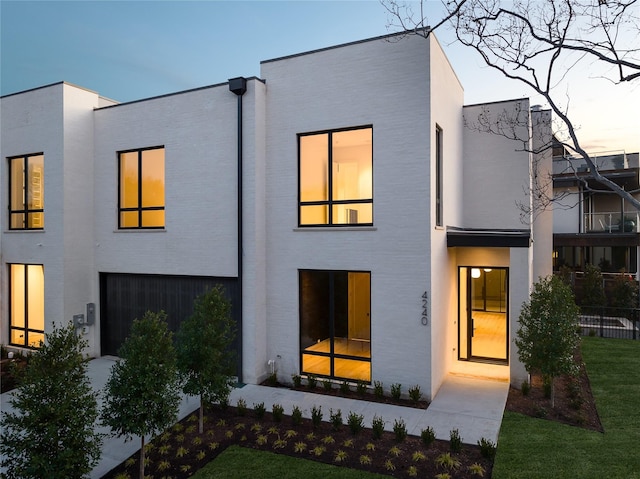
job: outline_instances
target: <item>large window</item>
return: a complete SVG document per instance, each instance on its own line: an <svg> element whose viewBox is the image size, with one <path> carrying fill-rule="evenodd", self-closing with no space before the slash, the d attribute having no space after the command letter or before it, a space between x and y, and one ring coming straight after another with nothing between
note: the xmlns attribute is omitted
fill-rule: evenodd
<svg viewBox="0 0 640 479"><path fill-rule="evenodd" d="M301 373L340 379L358 380L371 382L371 363L370 334L371 330L370 305L370 272L331 271L303 270L299 272L300 290L300 331Z"/></svg>
<svg viewBox="0 0 640 479"><path fill-rule="evenodd" d="M329 131L299 135L299 225L304 226L335 225L371 225L373 221L372 130L371 126L352 129Z"/></svg>
<svg viewBox="0 0 640 479"><path fill-rule="evenodd" d="M119 229L144 228L163 228L165 224L165 188L164 147L156 147L144 149L119 152Z"/></svg>
<svg viewBox="0 0 640 479"><path fill-rule="evenodd" d="M44 155L40 153L9 158L9 229L44 229Z"/></svg>
<svg viewBox="0 0 640 479"><path fill-rule="evenodd" d="M10 344L18 346L38 347L41 341L44 341L44 269L42 265L10 264L9 269L10 287L9 296L10 322Z"/></svg>

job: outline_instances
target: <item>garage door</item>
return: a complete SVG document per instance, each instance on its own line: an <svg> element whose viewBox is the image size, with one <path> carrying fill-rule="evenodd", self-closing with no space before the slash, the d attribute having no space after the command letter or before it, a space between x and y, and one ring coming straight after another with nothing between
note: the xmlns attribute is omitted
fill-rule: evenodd
<svg viewBox="0 0 640 479"><path fill-rule="evenodd" d="M169 329L175 333L178 329L181 322L192 314L194 299L216 285L221 284L224 288L227 298L232 302L232 316L237 325L240 302L237 299L237 278L232 278L128 274L100 273L100 306L101 355L117 355L118 350L128 335L134 319L142 318L146 311L166 311ZM239 338L236 338L233 348L238 351Z"/></svg>

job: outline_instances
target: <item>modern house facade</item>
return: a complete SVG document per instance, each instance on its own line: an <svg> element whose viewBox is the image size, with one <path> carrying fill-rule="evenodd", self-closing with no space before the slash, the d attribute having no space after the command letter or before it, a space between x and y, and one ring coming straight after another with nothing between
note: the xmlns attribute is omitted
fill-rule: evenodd
<svg viewBox="0 0 640 479"><path fill-rule="evenodd" d="M564 266L576 271L583 271L587 263L597 266L605 273L630 273L638 280L640 255L638 253L640 245L639 212L631 203L598 182L583 159L571 157L558 150L553 159L553 186L557 203L554 214L554 271ZM599 173L630 193L635 199L639 199L640 177L639 154L620 151L592 155Z"/></svg>
<svg viewBox="0 0 640 479"><path fill-rule="evenodd" d="M133 320L149 309L164 309L174 330L189 313L194 297L215 284L222 284L232 302L237 328L238 375L243 382L260 383L273 369L284 383L296 374L370 383L418 385L427 397L433 396L448 373L500 378L519 385L526 375L513 342L520 310L536 278L552 273L552 218L550 213L523 220L518 203L529 204L532 162L551 168L551 152L534 155L538 141L551 142L550 112L531 109L526 99L465 107L462 88L435 36L391 35L262 62L260 78L233 78L227 83L121 104L65 82L1 97L2 124L0 182L7 191L0 197L0 343L16 348L33 347L53 325L73 320L89 344L89 356L115 355ZM468 126L471 118L501 116L505 111L519 116L518 134L530 144Z"/></svg>

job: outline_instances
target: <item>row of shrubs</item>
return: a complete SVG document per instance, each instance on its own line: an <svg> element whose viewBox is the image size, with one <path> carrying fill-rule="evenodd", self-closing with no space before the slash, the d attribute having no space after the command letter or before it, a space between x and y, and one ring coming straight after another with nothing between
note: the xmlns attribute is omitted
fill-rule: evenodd
<svg viewBox="0 0 640 479"><path fill-rule="evenodd" d="M328 379L319 380L316 376L310 374L306 376L306 387L311 390L316 390L320 382L324 391L331 391L335 383ZM422 398L422 391L418 384L408 389L408 396L414 403L418 403ZM402 398L402 385L399 383L395 383L390 386L390 396L393 400L398 401ZM372 389L375 397L379 399L384 398L384 387L382 381L375 381ZM369 388L368 383L360 380L355 383L355 392L359 395L363 396L367 393ZM343 380L338 387L339 391L343 394L349 394L352 390L352 385L349 381ZM292 384L294 389L300 389L302 386L303 377L295 373L292 377Z"/></svg>

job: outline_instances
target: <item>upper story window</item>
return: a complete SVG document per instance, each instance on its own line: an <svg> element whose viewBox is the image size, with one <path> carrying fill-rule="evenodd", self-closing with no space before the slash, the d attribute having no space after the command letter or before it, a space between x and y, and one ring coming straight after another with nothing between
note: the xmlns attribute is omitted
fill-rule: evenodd
<svg viewBox="0 0 640 479"><path fill-rule="evenodd" d="M9 158L9 229L44 229L44 155L40 153Z"/></svg>
<svg viewBox="0 0 640 479"><path fill-rule="evenodd" d="M337 130L304 134L299 134L299 225L304 226L337 225L373 225L372 126L341 130Z"/></svg>
<svg viewBox="0 0 640 479"><path fill-rule="evenodd" d="M119 201L118 208L119 214L118 227L122 229L143 228L163 228L165 224L165 186L164 147L149 148L119 152Z"/></svg>

